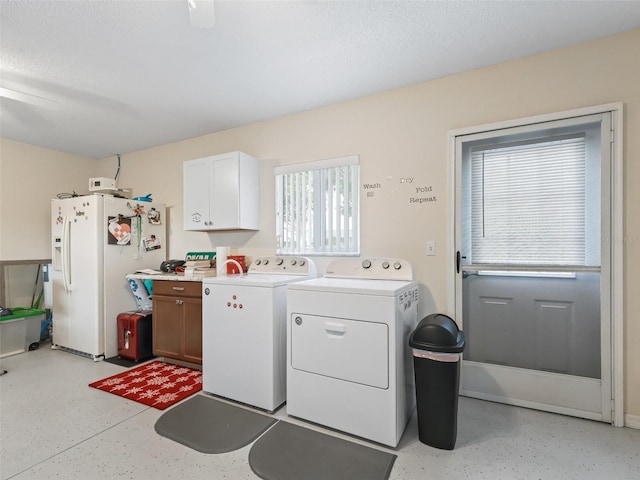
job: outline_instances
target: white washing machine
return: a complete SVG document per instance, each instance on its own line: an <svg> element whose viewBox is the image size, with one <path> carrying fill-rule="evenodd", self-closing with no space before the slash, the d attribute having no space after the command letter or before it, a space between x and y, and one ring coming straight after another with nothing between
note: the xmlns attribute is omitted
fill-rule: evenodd
<svg viewBox="0 0 640 480"><path fill-rule="evenodd" d="M373 258L369 259L338 259L328 265L324 277L291 284L287 288L287 414L393 447L397 446L415 406L415 395L411 352L407 344L409 335L417 324L418 289L410 263L400 259Z"/></svg>
<svg viewBox="0 0 640 480"><path fill-rule="evenodd" d="M202 361L203 391L273 412L286 401L286 288L288 284L316 277L317 273L315 263L306 257L273 257L257 258L250 266L247 274L204 278L202 282L203 294L203 356Z"/></svg>

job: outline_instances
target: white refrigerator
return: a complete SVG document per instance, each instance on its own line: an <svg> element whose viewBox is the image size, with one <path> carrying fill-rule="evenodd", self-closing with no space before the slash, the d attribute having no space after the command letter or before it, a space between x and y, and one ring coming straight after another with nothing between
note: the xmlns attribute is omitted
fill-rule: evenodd
<svg viewBox="0 0 640 480"><path fill-rule="evenodd" d="M140 269L152 268L158 269L162 261L166 260L166 213L164 205L150 202L143 202L101 194L52 200L52 260L51 277L53 297L53 323L52 348L61 348L99 360L117 355L118 350L116 320L119 313L136 310L136 302L126 275Z"/></svg>

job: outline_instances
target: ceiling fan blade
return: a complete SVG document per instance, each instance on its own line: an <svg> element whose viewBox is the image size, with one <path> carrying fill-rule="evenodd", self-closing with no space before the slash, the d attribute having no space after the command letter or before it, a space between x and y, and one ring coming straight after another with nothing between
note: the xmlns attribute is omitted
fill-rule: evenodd
<svg viewBox="0 0 640 480"><path fill-rule="evenodd" d="M215 11L214 0L188 0L189 16L191 26L197 28L213 28L215 25Z"/></svg>
<svg viewBox="0 0 640 480"><path fill-rule="evenodd" d="M58 110L60 106L59 102L42 97L2 87L0 87L0 97L7 98L36 106L46 108L53 110Z"/></svg>

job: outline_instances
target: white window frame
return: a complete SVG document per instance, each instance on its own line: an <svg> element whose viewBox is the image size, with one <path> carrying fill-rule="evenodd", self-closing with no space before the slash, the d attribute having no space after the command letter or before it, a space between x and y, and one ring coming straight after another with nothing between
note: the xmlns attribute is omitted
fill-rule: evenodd
<svg viewBox="0 0 640 480"><path fill-rule="evenodd" d="M359 155L352 155L342 157L278 166L274 168L274 176L276 199L276 253L283 255L336 256L358 256L360 252L359 225ZM341 206L325 193L334 186L331 175L335 170L350 166L350 180L340 185L342 196L351 202L350 216L345 217L337 211ZM290 189L297 195L294 208L298 209L295 223L290 223L288 229L285 228L286 209L291 205L285 205L283 178L289 174L288 182L310 181L310 192L304 192L304 185L290 183ZM339 243L325 242L328 224L334 225L336 235L344 240ZM314 207L312 218L304 218L301 212L308 209L311 203ZM313 238L313 242L293 242L291 237L304 237ZM306 178L304 174L309 174L311 179Z"/></svg>

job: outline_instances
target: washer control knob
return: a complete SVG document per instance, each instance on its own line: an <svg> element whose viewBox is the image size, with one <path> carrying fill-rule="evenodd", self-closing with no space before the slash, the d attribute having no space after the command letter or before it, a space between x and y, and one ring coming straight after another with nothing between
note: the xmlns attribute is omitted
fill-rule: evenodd
<svg viewBox="0 0 640 480"><path fill-rule="evenodd" d="M267 259L264 260L264 265L268 265L269 264L269 260Z"/></svg>
<svg viewBox="0 0 640 480"><path fill-rule="evenodd" d="M209 295L210 294L210 290L208 287L204 289L204 291L205 295Z"/></svg>
<svg viewBox="0 0 640 480"><path fill-rule="evenodd" d="M302 318L298 316L298 317L295 318L295 321L296 325L301 325L302 323Z"/></svg>
<svg viewBox="0 0 640 480"><path fill-rule="evenodd" d="M395 270L400 270L402 267L400 262L395 262L393 266Z"/></svg>
<svg viewBox="0 0 640 480"><path fill-rule="evenodd" d="M260 265L262 262L262 260L260 259L258 259L255 261L256 265Z"/></svg>
<svg viewBox="0 0 640 480"><path fill-rule="evenodd" d="M307 262L303 259L300 259L299 263L299 267L300 265L301 267L305 265L306 263Z"/></svg>
<svg viewBox="0 0 640 480"><path fill-rule="evenodd" d="M284 260L281 258L277 258L275 262L277 266L279 266L283 264Z"/></svg>
<svg viewBox="0 0 640 480"><path fill-rule="evenodd" d="M385 261L382 264L382 268L384 269L388 269L390 265L389 266L389 262Z"/></svg>
<svg viewBox="0 0 640 480"><path fill-rule="evenodd" d="M290 264L292 265L290 266L295 266L297 262L296 259L291 259Z"/></svg>
<svg viewBox="0 0 640 480"><path fill-rule="evenodd" d="M367 259L362 262L362 266L364 269L368 269L370 268L372 264L370 260Z"/></svg>

